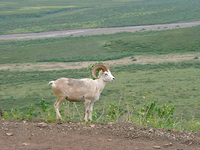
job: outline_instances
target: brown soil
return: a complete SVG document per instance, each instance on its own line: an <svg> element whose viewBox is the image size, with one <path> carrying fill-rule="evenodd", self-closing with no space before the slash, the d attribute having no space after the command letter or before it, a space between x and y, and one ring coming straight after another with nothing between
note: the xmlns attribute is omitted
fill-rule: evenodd
<svg viewBox="0 0 200 150"><path fill-rule="evenodd" d="M21 150L25 149L36 150L43 150L47 149L56 150L66 150L70 149L75 150L113 150L152 150L156 149L173 150L200 150L200 134L192 132L181 132L169 130L139 127L132 124L124 123L110 123L106 124L96 123L73 122L59 123L46 123L42 120L36 120L18 122L5 120L0 120L0 150Z"/></svg>
<svg viewBox="0 0 200 150"><path fill-rule="evenodd" d="M108 61L101 61L104 63L113 66L119 65L138 64L155 64L166 62L178 62L190 60L194 60L194 57L199 57L200 55L200 53L195 53L193 54L178 54L158 55L149 55L147 56L143 55L135 56L136 61L133 61L133 59L129 57L121 59ZM98 61L89 61L87 62L77 62L57 63L46 63L48 62L42 63L33 63L15 64L11 64L7 65L7 64L0 65L0 70L20 71L33 71L37 70L44 71L59 70L72 69L76 69L87 68L89 64L92 64ZM199 59L195 59L195 61L199 61Z"/></svg>

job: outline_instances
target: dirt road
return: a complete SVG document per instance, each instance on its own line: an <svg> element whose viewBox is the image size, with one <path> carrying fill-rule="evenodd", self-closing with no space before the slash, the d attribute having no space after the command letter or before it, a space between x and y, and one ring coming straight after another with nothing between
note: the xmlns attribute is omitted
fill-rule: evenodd
<svg viewBox="0 0 200 150"><path fill-rule="evenodd" d="M167 62L177 62L193 60L194 61L199 61L200 59L193 59L196 57L200 57L200 53L192 53L188 54L178 54L158 55L147 55L149 56L141 55L135 56L136 61L133 61L133 59L129 57L124 58L116 60L104 61L102 61L102 62L111 66L121 65L140 64L155 64ZM1 64L0 66L0 70L20 71L38 71L36 70L45 71L59 70L72 69L77 69L86 68L91 64L98 62L99 61L87 61L85 62L71 62L61 63L63 62L55 63L46 62L40 63L31 63L11 64Z"/></svg>
<svg viewBox="0 0 200 150"><path fill-rule="evenodd" d="M164 24L148 25L136 26L122 27L104 28L99 28L81 29L68 30L58 31L53 31L37 33L18 34L2 35L0 35L0 40L4 40L25 39L47 38L52 37L56 37L75 36L93 35L104 34L111 34L119 32L134 32L139 31L158 30L162 30L180 28L191 27L193 26L200 25L200 21L192 21L194 22L175 23Z"/></svg>

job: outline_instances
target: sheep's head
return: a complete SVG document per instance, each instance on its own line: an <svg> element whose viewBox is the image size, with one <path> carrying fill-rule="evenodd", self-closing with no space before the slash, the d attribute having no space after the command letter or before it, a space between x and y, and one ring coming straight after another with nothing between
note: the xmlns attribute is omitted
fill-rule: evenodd
<svg viewBox="0 0 200 150"><path fill-rule="evenodd" d="M92 70L92 77L96 79L100 78L101 77L104 81L108 82L109 81L114 81L115 78L114 77L111 73L110 68L108 65L104 65L98 64L99 65L95 65ZM96 70L97 70L100 69L102 70L99 72L99 77L96 77L95 74Z"/></svg>

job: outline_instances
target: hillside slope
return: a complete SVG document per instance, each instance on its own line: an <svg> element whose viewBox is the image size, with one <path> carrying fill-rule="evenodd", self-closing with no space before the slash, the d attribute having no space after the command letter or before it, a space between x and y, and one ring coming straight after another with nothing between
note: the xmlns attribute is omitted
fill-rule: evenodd
<svg viewBox="0 0 200 150"><path fill-rule="evenodd" d="M64 149L71 149L78 150L83 149L92 150L96 149L99 150L103 149L118 150L127 149L138 150L142 149L143 150L164 149L169 150L174 149L178 150L182 149L187 150L197 150L200 148L199 144L200 140L200 134L198 133L181 132L169 130L139 127L132 124L122 123L110 123L106 124L94 123L85 124L84 122L77 122L55 123L44 123L44 121L40 119L36 120L19 122L6 120L0 120L0 140L1 150L19 149L37 149L41 150L46 149L55 149L59 150Z"/></svg>

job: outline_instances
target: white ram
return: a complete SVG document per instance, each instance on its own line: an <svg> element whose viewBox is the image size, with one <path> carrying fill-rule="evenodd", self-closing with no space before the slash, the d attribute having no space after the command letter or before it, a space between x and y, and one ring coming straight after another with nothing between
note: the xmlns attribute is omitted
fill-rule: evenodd
<svg viewBox="0 0 200 150"><path fill-rule="evenodd" d="M92 117L93 105L95 101L99 100L100 95L102 92L106 84L106 82L112 81L116 78L114 78L110 71L110 67L106 65L102 65L98 64L99 65L94 66L92 70L92 75L95 79L96 80L86 78L84 79L78 79L64 78L60 78L55 81L50 81L49 84L53 83L52 84L52 89L55 94L56 94L57 98L57 100L54 105L55 110L57 119L62 119L60 114L59 111L59 107L60 105L63 101L65 99L72 102L85 102L85 113L84 120L88 122L88 111L89 113L89 120L92 120ZM100 70L98 78L94 75L97 69L102 69Z"/></svg>

